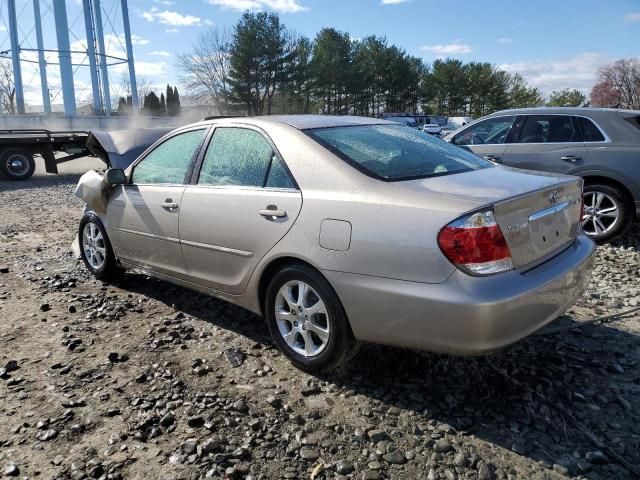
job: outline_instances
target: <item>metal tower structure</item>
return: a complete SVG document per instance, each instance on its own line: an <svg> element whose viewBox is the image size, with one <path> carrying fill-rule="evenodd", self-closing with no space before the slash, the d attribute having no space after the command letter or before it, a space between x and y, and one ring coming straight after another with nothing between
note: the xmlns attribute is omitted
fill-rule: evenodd
<svg viewBox="0 0 640 480"><path fill-rule="evenodd" d="M82 10L78 17L69 24L66 0L32 0L32 22L28 21L27 0L17 12L16 0L0 0L0 28L4 24L8 34L3 43L0 35L0 62L4 58L11 60L16 113L25 113L24 77L25 65L36 66L39 78L44 113L51 113L51 97L62 96L65 116L76 116L76 86L74 82L77 78L80 67L87 67L92 93L92 109L95 114L109 116L112 110L111 99L112 88L110 80L109 67L126 63L128 72L128 81L133 108L139 107L127 0L82 0ZM46 67L54 65L59 67L59 89L53 96ZM54 40L51 30L43 30L43 21L52 10L56 48L45 48L45 44ZM79 38L72 30L81 15L84 20L84 39ZM106 43L104 33L107 28L110 33ZM35 32L35 49L30 36ZM117 21L118 8L121 14L121 23ZM3 50L8 38L10 49ZM33 78L25 83L31 89ZM77 40L70 43L70 33ZM124 36L124 46L120 38ZM119 26L123 32L116 31ZM29 30L30 23L34 26Z"/></svg>

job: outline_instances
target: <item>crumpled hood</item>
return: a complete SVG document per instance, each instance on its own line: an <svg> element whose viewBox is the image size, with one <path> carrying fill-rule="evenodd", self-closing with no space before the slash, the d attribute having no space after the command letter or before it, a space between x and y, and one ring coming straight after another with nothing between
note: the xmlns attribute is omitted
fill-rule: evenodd
<svg viewBox="0 0 640 480"><path fill-rule="evenodd" d="M112 131L105 131L95 130L90 132L85 145L88 150L106 163L108 167L126 169L142 153L154 143L166 134L174 129L170 127L161 127L157 128L136 128Z"/></svg>

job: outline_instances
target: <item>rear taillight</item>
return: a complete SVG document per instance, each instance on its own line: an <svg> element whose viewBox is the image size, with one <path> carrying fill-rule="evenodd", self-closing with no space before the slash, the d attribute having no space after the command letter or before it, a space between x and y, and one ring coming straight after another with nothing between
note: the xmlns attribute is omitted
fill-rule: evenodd
<svg viewBox="0 0 640 480"><path fill-rule="evenodd" d="M474 275L490 275L514 269L508 246L500 228L494 218L493 211L489 210L470 215L457 220L442 228L438 235L438 244L447 258L458 267Z"/></svg>

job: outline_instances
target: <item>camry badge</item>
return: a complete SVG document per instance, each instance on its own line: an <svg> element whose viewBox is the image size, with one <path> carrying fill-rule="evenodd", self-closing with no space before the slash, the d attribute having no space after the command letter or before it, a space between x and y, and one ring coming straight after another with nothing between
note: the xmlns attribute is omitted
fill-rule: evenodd
<svg viewBox="0 0 640 480"><path fill-rule="evenodd" d="M559 191L555 190L549 194L549 200L551 204L556 204L558 200L558 192Z"/></svg>

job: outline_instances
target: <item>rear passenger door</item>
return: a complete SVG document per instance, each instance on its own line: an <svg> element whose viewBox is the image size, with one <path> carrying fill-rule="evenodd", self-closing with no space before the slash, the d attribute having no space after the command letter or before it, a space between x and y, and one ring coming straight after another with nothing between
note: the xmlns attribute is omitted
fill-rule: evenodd
<svg viewBox="0 0 640 480"><path fill-rule="evenodd" d="M262 131L248 127L216 127L194 179L183 194L180 221L180 235L182 250L190 280L204 286L232 294L241 294L245 289L253 271L261 259L287 232L296 220L302 204L302 196L281 157Z"/></svg>
<svg viewBox="0 0 640 480"><path fill-rule="evenodd" d="M513 142L508 145L504 154L503 164L518 168L559 173L569 173L584 163L588 155L588 150L583 140L579 126L575 117L568 115L526 115L518 118Z"/></svg>

